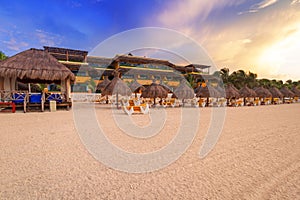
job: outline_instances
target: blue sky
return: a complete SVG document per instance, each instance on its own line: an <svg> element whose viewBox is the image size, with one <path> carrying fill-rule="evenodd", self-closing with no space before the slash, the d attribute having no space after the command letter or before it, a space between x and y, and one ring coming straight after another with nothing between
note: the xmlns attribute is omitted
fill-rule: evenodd
<svg viewBox="0 0 300 200"><path fill-rule="evenodd" d="M159 27L175 30L193 39L203 47L219 68L229 67L231 71L238 69L249 70L258 73L260 77L288 79L286 78L300 79L300 64L297 52L300 52L300 0L188 0L184 1L178 0L125 0L121 1L111 0L54 0L50 1L36 0L16 0L3 2L0 8L0 50L10 56L29 48L42 48L44 45L86 50L90 51L101 42L117 33L135 28L148 27Z"/></svg>

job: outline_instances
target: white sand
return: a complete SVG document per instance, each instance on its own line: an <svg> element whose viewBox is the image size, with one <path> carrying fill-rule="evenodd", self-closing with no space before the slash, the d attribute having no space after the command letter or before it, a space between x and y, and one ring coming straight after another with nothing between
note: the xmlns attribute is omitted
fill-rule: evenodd
<svg viewBox="0 0 300 200"><path fill-rule="evenodd" d="M38 113L32 113L0 114L0 199L146 199L300 199L300 104L234 108L227 108L225 124L218 143L209 155L203 159L199 159L198 153L209 125L211 108L201 108L200 129L194 141L190 147L177 161L165 168L150 173L132 174L114 170L107 167L92 157L81 142L75 128L72 111L65 111ZM157 150L166 145L174 135L174 131L178 126L178 109L167 109L168 119L163 132L146 140L136 139L123 134L113 124L110 109L104 105L97 105L96 112L98 117L108 138L116 145L128 151L137 152L145 152ZM137 124L143 126L150 122L149 116L135 115L133 119Z"/></svg>

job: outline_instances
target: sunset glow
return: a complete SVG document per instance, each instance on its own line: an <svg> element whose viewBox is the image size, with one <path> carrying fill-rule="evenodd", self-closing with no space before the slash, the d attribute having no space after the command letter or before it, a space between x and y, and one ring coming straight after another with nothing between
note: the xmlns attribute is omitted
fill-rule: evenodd
<svg viewBox="0 0 300 200"><path fill-rule="evenodd" d="M118 2L101 0L91 0L87 1L77 0L42 2L29 1L26 5L18 1L6 2L0 9L0 16L2 20L0 27L0 38L1 50L10 56L29 48L41 48L45 45L79 49L90 51L103 41L116 34L136 28L149 27L158 27L173 30L183 34L195 41L206 51L218 68L228 67L232 71L240 69L257 73L259 78L289 79L300 80L300 62L298 56L300 49L300 1L296 0L214 0L160 1L156 0L150 1L139 1L135 2L127 1ZM201 59L187 48L187 44L178 41L174 46L175 50L181 49L191 56L190 62L201 63ZM124 52L112 52L112 57L116 54ZM151 35L146 37L151 41ZM143 56L152 56L148 54Z"/></svg>

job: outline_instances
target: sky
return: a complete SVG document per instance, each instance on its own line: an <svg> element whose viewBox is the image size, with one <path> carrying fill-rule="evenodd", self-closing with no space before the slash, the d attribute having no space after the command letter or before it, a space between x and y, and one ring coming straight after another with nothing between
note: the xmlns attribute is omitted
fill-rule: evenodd
<svg viewBox="0 0 300 200"><path fill-rule="evenodd" d="M0 8L0 50L7 55L12 56L21 51L31 48L37 48L42 49L45 45L91 51L98 45L117 34L137 28L152 27L167 29L182 34L196 43L202 48L218 69L225 67L229 68L231 72L240 69L257 73L259 78L300 80L300 0L159 0L124 0L120 1L114 0L27 0L16 0L12 1L2 1ZM185 55L190 54L190 62L205 64L198 54L184 42L176 42L176 50L180 49ZM161 36L156 34L148 34L146 39L152 41L156 40ZM155 55L155 51L150 54L145 51L139 51L150 57ZM135 37L130 37L129 42L133 41ZM114 52L118 54L123 52Z"/></svg>

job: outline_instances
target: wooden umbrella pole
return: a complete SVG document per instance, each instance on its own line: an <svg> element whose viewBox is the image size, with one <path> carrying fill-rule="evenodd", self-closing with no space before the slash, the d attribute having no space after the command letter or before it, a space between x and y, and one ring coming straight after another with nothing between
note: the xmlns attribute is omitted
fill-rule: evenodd
<svg viewBox="0 0 300 200"><path fill-rule="evenodd" d="M118 91L117 89L117 94L116 99L117 103L116 101L117 105L117 109L119 109L118 98Z"/></svg>

